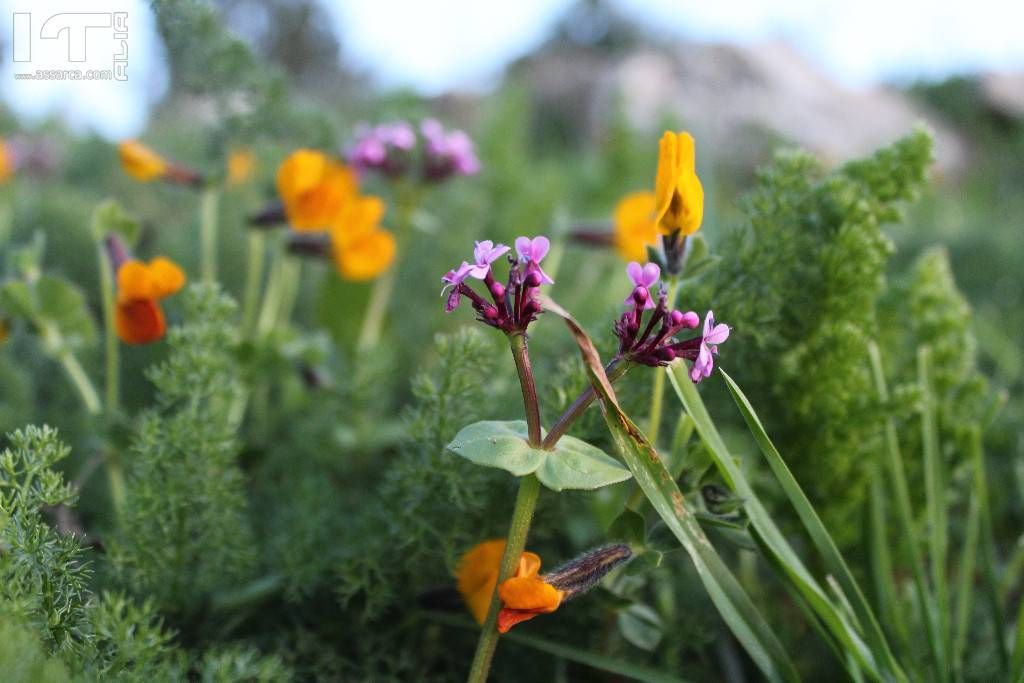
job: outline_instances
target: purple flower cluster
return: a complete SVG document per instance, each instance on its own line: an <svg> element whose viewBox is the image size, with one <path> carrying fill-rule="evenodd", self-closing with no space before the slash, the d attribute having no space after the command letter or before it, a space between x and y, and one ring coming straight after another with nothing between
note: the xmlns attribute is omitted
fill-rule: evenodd
<svg viewBox="0 0 1024 683"><path fill-rule="evenodd" d="M371 126L364 124L357 127L355 141L343 155L349 163L361 172L376 171L393 178L401 177L417 169L422 180L439 182L454 176L469 176L479 172L480 164L471 138L462 130L446 130L436 119L426 119L420 123L419 132L408 122L400 121Z"/></svg>
<svg viewBox="0 0 1024 683"><path fill-rule="evenodd" d="M458 306L463 295L469 299L481 322L501 330L509 334L524 331L542 310L535 293L542 284L553 284L553 281L541 267L540 263L549 251L550 243L547 237L539 236L534 238L520 237L515 240L515 249L518 258L508 257L510 267L506 285L495 280L492 264L510 251L510 247L487 240L476 242L473 263L463 261L458 268L451 270L442 277L443 286L442 295L448 292L445 309L449 313ZM468 278L482 280L490 297L490 302L465 283Z"/></svg>
<svg viewBox="0 0 1024 683"><path fill-rule="evenodd" d="M665 365L677 358L684 358L694 362L689 375L694 383L710 376L714 366L713 356L717 354L718 346L728 338L731 329L726 324L715 324L713 312L708 311L701 336L681 341L674 336L685 330L695 329L701 324L697 313L669 309L666 289L660 287L656 303L649 290L661 278L658 264L650 263L643 266L632 261L627 268L627 274L635 287L625 302L629 308L615 324L614 331L620 341L619 356L649 366ZM650 311L644 325L644 313Z"/></svg>

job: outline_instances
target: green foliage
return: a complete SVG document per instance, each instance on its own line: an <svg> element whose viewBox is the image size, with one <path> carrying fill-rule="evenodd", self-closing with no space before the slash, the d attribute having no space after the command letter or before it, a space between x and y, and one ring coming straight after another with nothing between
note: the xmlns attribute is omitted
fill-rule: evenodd
<svg viewBox="0 0 1024 683"><path fill-rule="evenodd" d="M253 538L247 517L247 500L236 458L238 449L229 415L233 401L238 396L237 365L233 352L236 342L232 320L234 304L213 288L194 286L185 293L186 324L169 332L170 356L148 374L156 387L158 408L142 417L137 438L128 457L129 493L123 513L122 531L111 549L114 563L127 585L138 595L152 598L160 610L185 616L197 610L208 593L250 575L255 561Z"/></svg>
<svg viewBox="0 0 1024 683"><path fill-rule="evenodd" d="M882 409L874 398L864 345L878 332L877 304L884 289L887 262L893 248L882 227L901 218L903 205L918 193L931 157L931 139L922 130L864 160L853 162L828 175L808 155L797 153L780 154L772 165L758 174L756 189L744 200L745 225L725 237L719 251L730 254L699 286L698 299L713 305L718 317L734 327L728 359L722 362L748 387L757 388L755 405L765 406L765 420L787 454L797 480L810 483L812 501L842 545L849 545L857 536L869 468L878 450Z"/></svg>
<svg viewBox="0 0 1024 683"><path fill-rule="evenodd" d="M527 441L527 428L525 421L480 421L464 427L447 447L449 451L476 464L505 470L518 477L535 473L542 484L552 490L581 489L591 490L627 480L630 476L628 471L615 460L593 445L571 436L563 436L551 451L531 447Z"/></svg>
<svg viewBox="0 0 1024 683"><path fill-rule="evenodd" d="M75 498L74 492L52 467L68 455L68 448L59 442L55 430L30 427L9 435L11 446L0 455L0 593L0 602L6 603L9 610L37 628L51 646L59 650L74 650L80 647L87 634L85 607L90 569L80 556L80 545L74 537L58 534L41 519L42 508L70 504Z"/></svg>
<svg viewBox="0 0 1024 683"><path fill-rule="evenodd" d="M34 631L10 615L0 612L0 668L7 683L65 683L72 679L65 665L59 658L47 654Z"/></svg>

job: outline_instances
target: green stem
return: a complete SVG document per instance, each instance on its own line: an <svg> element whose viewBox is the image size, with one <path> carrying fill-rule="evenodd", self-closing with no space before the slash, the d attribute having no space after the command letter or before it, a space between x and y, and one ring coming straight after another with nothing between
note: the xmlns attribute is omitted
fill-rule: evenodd
<svg viewBox="0 0 1024 683"><path fill-rule="evenodd" d="M658 438L662 416L663 399L665 387L666 373L662 372L656 372L653 381L647 434L652 444L656 446L658 442ZM674 307L679 281L674 277L669 280L667 295L668 306L670 310Z"/></svg>
<svg viewBox="0 0 1024 683"><path fill-rule="evenodd" d="M97 247L104 328L105 358L105 401L107 416L112 419L117 413L119 408L119 347L115 323L115 312L113 271L109 256L102 244Z"/></svg>
<svg viewBox="0 0 1024 683"><path fill-rule="evenodd" d="M251 230L248 237L248 258L246 282L243 299L242 331L246 338L252 335L256 319L257 302L263 275L263 269L266 247L266 238L264 232L260 230Z"/></svg>
<svg viewBox="0 0 1024 683"><path fill-rule="evenodd" d="M201 275L203 284L213 284L216 279L217 255L217 230L218 218L219 190L214 187L208 187L202 194L200 205L200 233L201 255Z"/></svg>
<svg viewBox="0 0 1024 683"><path fill-rule="evenodd" d="M496 627L497 617L500 610L500 599L497 592L497 587L514 573L524 548L540 490L540 483L535 475L531 474L521 478L505 547L501 562L500 572L491 601L487 616L482 628L468 678L468 683L483 683L487 679L499 635Z"/></svg>
<svg viewBox="0 0 1024 683"><path fill-rule="evenodd" d="M281 250L283 245L278 241L274 248L273 261L258 319L256 332L258 336L267 335L271 330L275 321L279 304L283 265L284 255Z"/></svg>
<svg viewBox="0 0 1024 683"><path fill-rule="evenodd" d="M357 352L364 353L370 351L377 345L380 339L386 314L394 287L395 279L394 265L374 281L357 343Z"/></svg>
<svg viewBox="0 0 1024 683"><path fill-rule="evenodd" d="M289 323L298 293L301 280L301 269L302 263L300 259L290 255L283 255L281 267L281 279L280 296L274 318L274 327Z"/></svg>
<svg viewBox="0 0 1024 683"><path fill-rule="evenodd" d="M75 355L67 348L58 353L57 358L78 392L81 398L86 411L93 416L101 414L102 406L99 396L94 386Z"/></svg>

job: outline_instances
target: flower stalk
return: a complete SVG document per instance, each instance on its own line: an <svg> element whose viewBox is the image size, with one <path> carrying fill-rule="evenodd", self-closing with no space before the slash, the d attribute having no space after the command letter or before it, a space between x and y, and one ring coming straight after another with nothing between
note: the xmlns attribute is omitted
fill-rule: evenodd
<svg viewBox="0 0 1024 683"><path fill-rule="evenodd" d="M119 411L119 347L115 323L114 266L106 248L101 242L97 248L101 291L102 309L104 325L105 381L105 401L106 411L109 417L113 417Z"/></svg>
<svg viewBox="0 0 1024 683"><path fill-rule="evenodd" d="M219 190L215 187L208 187L202 194L200 205L200 235L201 257L201 277L204 284L212 284L216 281L219 194Z"/></svg>
<svg viewBox="0 0 1024 683"><path fill-rule="evenodd" d="M656 372L652 383L650 408L649 413L649 421L647 433L653 444L658 442L658 435L662 418L662 410L665 387L665 380L666 374L662 372ZM670 307L675 304L679 280L675 277L669 278L667 300Z"/></svg>

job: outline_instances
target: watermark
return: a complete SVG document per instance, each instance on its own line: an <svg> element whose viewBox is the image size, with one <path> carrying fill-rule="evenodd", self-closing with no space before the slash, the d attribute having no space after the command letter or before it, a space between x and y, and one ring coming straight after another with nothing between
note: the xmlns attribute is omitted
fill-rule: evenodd
<svg viewBox="0 0 1024 683"><path fill-rule="evenodd" d="M48 80L81 81L86 80L127 81L128 37L128 12L64 12L48 15L37 12L14 12L12 16L12 53L15 80Z"/></svg>

